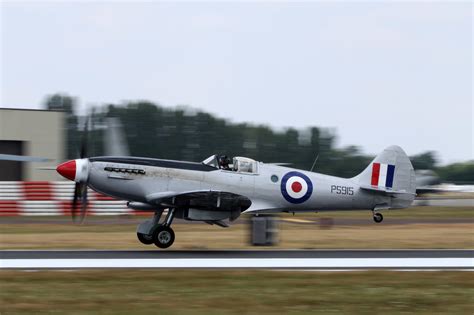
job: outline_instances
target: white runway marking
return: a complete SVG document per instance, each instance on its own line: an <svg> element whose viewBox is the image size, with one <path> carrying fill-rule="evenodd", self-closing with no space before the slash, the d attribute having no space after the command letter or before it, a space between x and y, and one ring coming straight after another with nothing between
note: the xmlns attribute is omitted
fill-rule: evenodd
<svg viewBox="0 0 474 315"><path fill-rule="evenodd" d="M217 258L205 259L194 259L189 259L4 259L0 260L0 269L46 269L91 268L287 268L326 269L375 269L379 268L394 269L406 268L413 269L470 269L474 271L474 258L247 258L221 259Z"/></svg>

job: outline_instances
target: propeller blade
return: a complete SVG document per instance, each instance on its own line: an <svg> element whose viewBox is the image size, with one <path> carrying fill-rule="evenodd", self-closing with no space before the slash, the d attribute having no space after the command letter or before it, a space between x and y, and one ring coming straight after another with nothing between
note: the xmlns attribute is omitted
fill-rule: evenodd
<svg viewBox="0 0 474 315"><path fill-rule="evenodd" d="M76 183L75 185L73 201L72 200L71 211L72 219L74 223L82 224L84 221L87 214L88 198L87 185L82 183ZM79 207L79 201L80 203L80 210Z"/></svg>
<svg viewBox="0 0 474 315"><path fill-rule="evenodd" d="M86 157L87 157L87 151L88 133L88 129L89 117L87 117L86 120L84 128L82 140L81 145L80 158L82 159Z"/></svg>
<svg viewBox="0 0 474 315"><path fill-rule="evenodd" d="M58 168L55 166L47 166L43 167L38 167L35 169L40 170L45 170L49 171L51 170L55 170Z"/></svg>
<svg viewBox="0 0 474 315"><path fill-rule="evenodd" d="M87 185L85 184L82 185L82 190L81 192L82 196L81 196L82 198L81 203L82 201L81 207L80 220L80 224L83 224L87 215L88 198L88 194Z"/></svg>
<svg viewBox="0 0 474 315"><path fill-rule="evenodd" d="M71 210L72 221L75 222L76 222L77 210L77 202L79 198L80 190L80 183L75 183L73 201L72 199Z"/></svg>
<svg viewBox="0 0 474 315"><path fill-rule="evenodd" d="M73 222L81 224L83 223L87 213L87 206L88 202L87 193L87 183L83 182L76 182L74 190L74 194L71 207L71 213ZM88 156L88 135L89 117L86 117L82 138L80 150L80 158L83 159ZM79 201L81 203L79 211L78 206Z"/></svg>
<svg viewBox="0 0 474 315"><path fill-rule="evenodd" d="M41 157L37 157L18 155L4 154L0 154L0 160L10 161L27 162L48 162L52 160L52 159L45 158Z"/></svg>

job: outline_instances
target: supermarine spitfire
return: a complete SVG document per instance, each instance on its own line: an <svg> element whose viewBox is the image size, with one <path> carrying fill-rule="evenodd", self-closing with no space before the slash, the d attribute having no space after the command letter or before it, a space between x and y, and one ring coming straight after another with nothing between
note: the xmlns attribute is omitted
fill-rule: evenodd
<svg viewBox="0 0 474 315"><path fill-rule="evenodd" d="M84 147L81 151L81 158L63 163L57 167L57 172L67 179L77 182L72 207L73 218L78 216L81 222L85 216L87 205L87 187L105 195L128 201L128 208L154 213L153 217L138 225L137 232L138 239L145 244L154 244L162 249L173 245L175 235L171 227L174 218L195 221L199 221L224 227L228 226L227 221L234 221L243 213L255 214L287 212L291 213L339 210L356 210L365 209L373 211L373 220L379 224L383 219L381 210L409 207L415 197L416 187L415 173L410 160L399 146L390 146L375 158L363 172L352 178L347 179L271 164L267 164L243 157L235 157L231 160L224 156L213 155L200 163L137 157L124 157L108 156L87 158ZM80 215L75 214L80 200L82 200ZM165 208L168 212L163 215Z"/></svg>

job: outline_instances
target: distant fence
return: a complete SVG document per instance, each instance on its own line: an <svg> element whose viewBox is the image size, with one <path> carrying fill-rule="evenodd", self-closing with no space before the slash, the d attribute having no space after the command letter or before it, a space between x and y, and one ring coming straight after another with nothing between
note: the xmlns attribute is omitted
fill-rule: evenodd
<svg viewBox="0 0 474 315"><path fill-rule="evenodd" d="M45 181L25 182L19 181L0 181L0 216L33 215L70 215L74 189L74 182L66 181L47 182ZM137 212L131 209L126 206L126 201L117 200L88 189L88 206L87 210L89 215L123 215L136 214Z"/></svg>

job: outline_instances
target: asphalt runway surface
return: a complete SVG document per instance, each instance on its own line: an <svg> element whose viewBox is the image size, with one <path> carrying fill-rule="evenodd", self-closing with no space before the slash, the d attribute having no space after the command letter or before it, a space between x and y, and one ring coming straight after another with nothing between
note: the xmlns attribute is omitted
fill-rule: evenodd
<svg viewBox="0 0 474 315"><path fill-rule="evenodd" d="M435 249L419 250L161 250L158 249L154 250L4 250L0 251L0 259L151 259L206 259L210 258L219 259L226 259L249 258L255 259L264 258L337 258L343 259L354 258L447 258L451 257L462 258L474 258L474 250L439 250Z"/></svg>
<svg viewBox="0 0 474 315"><path fill-rule="evenodd" d="M52 269L59 268L63 269L90 268L263 268L331 270L389 269L440 270L446 270L453 269L474 271L474 250L336 250L223 250L203 251L197 250L189 251L157 250L142 251L77 250L8 250L0 251L0 269Z"/></svg>

